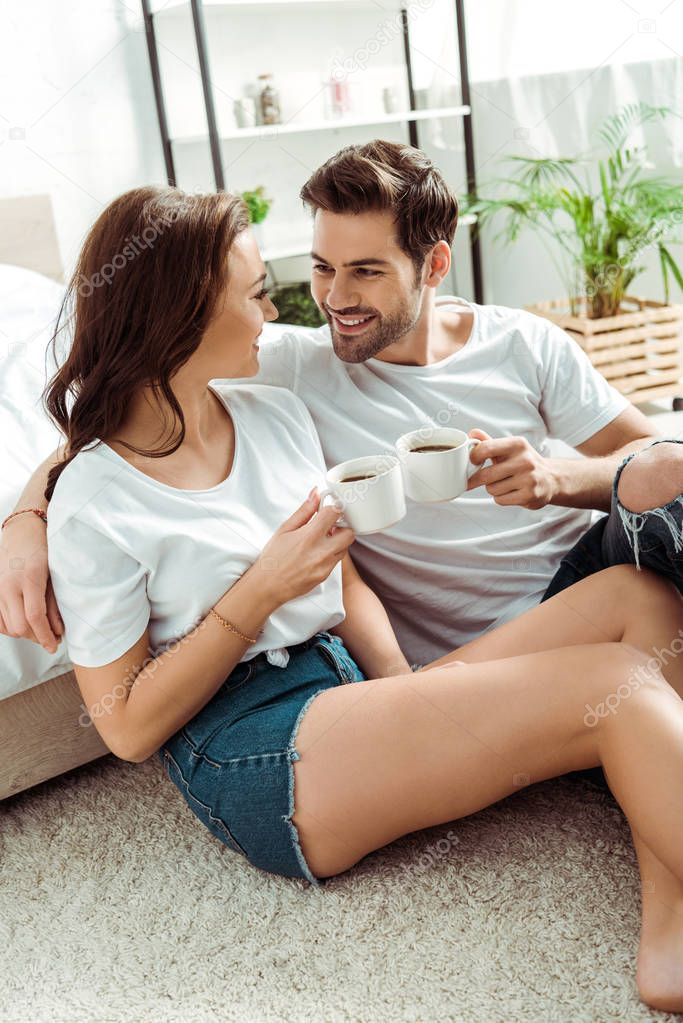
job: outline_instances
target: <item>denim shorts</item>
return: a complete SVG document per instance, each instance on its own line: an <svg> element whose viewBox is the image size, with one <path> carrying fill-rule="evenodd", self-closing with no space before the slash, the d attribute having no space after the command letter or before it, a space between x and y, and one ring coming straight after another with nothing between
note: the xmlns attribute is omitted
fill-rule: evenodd
<svg viewBox="0 0 683 1023"><path fill-rule="evenodd" d="M638 568L645 566L670 579L683 595L683 496L678 496L666 505L639 513L628 510L620 502L617 491L619 480L624 467L640 452L633 452L624 459L617 471L613 482L610 512L594 523L562 560L543 597L541 603L581 579L605 568L620 564L633 564ZM678 438L658 438L643 451L659 443L683 443Z"/></svg>
<svg viewBox="0 0 683 1023"><path fill-rule="evenodd" d="M301 758L295 746L299 724L316 694L336 686L366 679L339 637L323 630L304 642L288 648L289 662L285 668L270 664L263 653L237 666L201 711L166 741L157 752L171 781L176 785L193 813L220 842L261 869L290 878L299 878L317 886L321 883L306 864L292 817L295 811L293 762Z"/></svg>

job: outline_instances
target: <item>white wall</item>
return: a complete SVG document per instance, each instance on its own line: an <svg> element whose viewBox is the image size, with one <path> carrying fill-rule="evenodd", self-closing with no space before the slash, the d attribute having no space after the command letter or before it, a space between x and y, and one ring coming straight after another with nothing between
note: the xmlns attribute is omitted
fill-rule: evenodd
<svg viewBox="0 0 683 1023"><path fill-rule="evenodd" d="M489 82L504 78L516 78L584 69L590 72L601 66L667 59L683 54L683 12L677 0L570 0L466 0L471 76L473 82Z"/></svg>
<svg viewBox="0 0 683 1023"><path fill-rule="evenodd" d="M48 192L52 197L63 263L66 268L73 262L88 227L110 199L128 188L150 180L165 183L144 38L138 0L21 0L2 0L2 30L0 34L0 196Z"/></svg>

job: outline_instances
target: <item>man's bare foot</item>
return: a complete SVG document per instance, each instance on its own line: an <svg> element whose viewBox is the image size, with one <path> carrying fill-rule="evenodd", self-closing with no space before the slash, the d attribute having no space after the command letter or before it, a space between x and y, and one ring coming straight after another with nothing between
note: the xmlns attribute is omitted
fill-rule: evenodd
<svg viewBox="0 0 683 1023"><path fill-rule="evenodd" d="M667 901L656 892L654 884L648 888L647 882L643 887L642 903L643 909L641 935L636 978L641 999L654 1009L670 1012L683 1012L683 898Z"/></svg>

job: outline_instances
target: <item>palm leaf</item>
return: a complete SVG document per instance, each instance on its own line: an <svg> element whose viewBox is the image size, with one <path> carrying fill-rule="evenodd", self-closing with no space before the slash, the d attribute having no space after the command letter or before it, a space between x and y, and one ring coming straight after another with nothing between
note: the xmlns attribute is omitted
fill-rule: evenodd
<svg viewBox="0 0 683 1023"><path fill-rule="evenodd" d="M608 184L607 178L607 174L605 169L605 165L603 161L599 161L598 166L601 188L606 210L609 210L611 206L612 196L611 190Z"/></svg>
<svg viewBox="0 0 683 1023"><path fill-rule="evenodd" d="M627 286L644 267L635 263L647 249L658 248L664 286L667 296L672 278L681 286L682 271L671 252L671 245L683 244L680 226L683 222L683 187L677 180L645 176L645 147L630 142L630 135L637 126L655 120L673 111L634 102L606 120L599 134L609 150L596 162L594 175L585 156L553 158L506 157L517 171L491 184L501 190L491 196L469 196L464 207L480 217L475 229L502 214L506 223L498 237L514 243L524 227L531 227L544 245L567 264L570 271L561 275L574 294L575 276L597 282L610 278L605 284L598 283L594 315L604 315L600 308L617 308Z"/></svg>
<svg viewBox="0 0 683 1023"><path fill-rule="evenodd" d="M646 122L665 117L672 112L668 107L654 107L642 101L641 102L628 104L616 114L608 117L599 130L597 134L613 150L621 149L625 144L633 130Z"/></svg>
<svg viewBox="0 0 683 1023"><path fill-rule="evenodd" d="M530 187L537 187L551 184L555 184L568 179L581 188L580 183L572 169L579 162L574 158L535 158L512 155L506 158L508 161L515 162L522 165L524 169L520 174L518 180Z"/></svg>
<svg viewBox="0 0 683 1023"><path fill-rule="evenodd" d="M664 281L665 291L665 298L668 304L670 294L668 273L669 269L679 287L683 291L683 275L669 250L662 244L658 245Z"/></svg>

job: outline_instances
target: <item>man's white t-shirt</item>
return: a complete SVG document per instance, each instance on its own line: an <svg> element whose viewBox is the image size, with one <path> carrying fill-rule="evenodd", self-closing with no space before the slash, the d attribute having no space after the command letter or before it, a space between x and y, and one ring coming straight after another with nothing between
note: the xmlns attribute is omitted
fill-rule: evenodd
<svg viewBox="0 0 683 1023"><path fill-rule="evenodd" d="M289 388L305 402L316 426L328 468L346 459L376 453L395 453L394 444L399 435L425 425L482 429L495 438L521 434L543 455L549 435L578 446L608 424L630 404L593 367L574 339L549 321L525 311L494 305L477 305L451 296L438 299L440 308L465 304L475 315L471 334L465 345L450 357L426 366L395 365L373 358L359 364L345 363L334 354L327 325L316 330L292 328L277 340L261 342L257 381ZM549 506L537 511L498 505L482 486L448 503L418 504L407 499L407 516L384 532L358 536L349 552L363 577L382 599L410 664L424 664L538 603L563 557L590 525L591 511Z"/></svg>
<svg viewBox="0 0 683 1023"><path fill-rule="evenodd" d="M65 640L71 661L84 666L102 666L124 654L149 627L150 646L156 655L190 632L254 561L277 528L299 507L313 486L322 487L325 468L319 441L305 405L288 390L245 382L239 388L215 381L210 386L229 409L235 428L235 452L231 471L226 481L205 490L183 490L158 482L133 466L106 444L88 445L62 470L51 500L47 527L49 568L57 601L65 624ZM266 650L270 662L284 666L288 657L283 649L343 622L341 564L337 564L328 578L305 595L286 602L267 619L262 636L242 655L243 662Z"/></svg>

